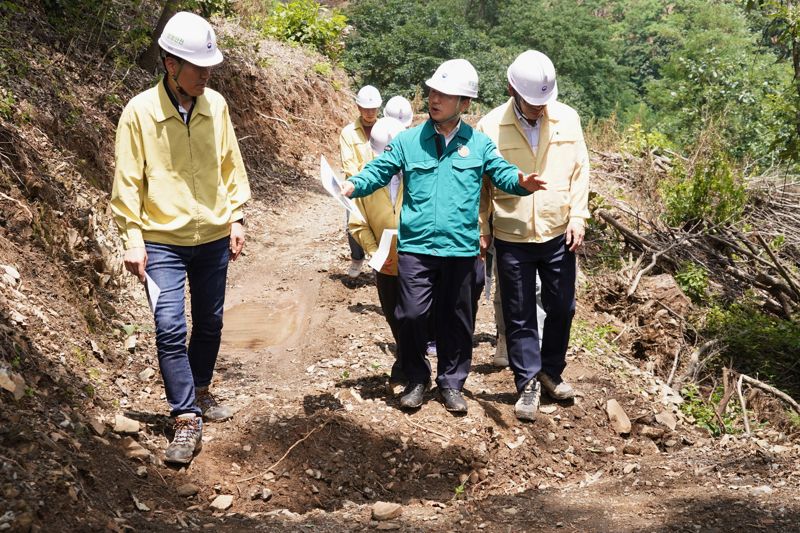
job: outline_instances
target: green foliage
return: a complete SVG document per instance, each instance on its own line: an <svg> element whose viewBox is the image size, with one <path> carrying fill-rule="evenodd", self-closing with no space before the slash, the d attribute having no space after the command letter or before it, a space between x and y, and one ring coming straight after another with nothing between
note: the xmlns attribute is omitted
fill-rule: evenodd
<svg viewBox="0 0 800 533"><path fill-rule="evenodd" d="M344 50L343 33L347 23L347 19L337 8L329 9L324 7L314 0L294 0L285 4L278 2L274 2L271 14L259 23L262 32L265 36L276 39L310 46L336 63L339 61Z"/></svg>
<svg viewBox="0 0 800 533"><path fill-rule="evenodd" d="M323 77L328 77L332 75L333 69L329 62L317 62L312 67L313 72Z"/></svg>
<svg viewBox="0 0 800 533"><path fill-rule="evenodd" d="M715 407L721 399L723 394L723 389L719 387L713 391L708 403L703 397L700 391L694 384L683 388L681 391L684 401L680 406L681 411L688 416L693 418L695 424L710 431L714 437L726 433L737 433L736 423L740 415L740 407L730 402L721 417L723 424L721 428L715 413Z"/></svg>
<svg viewBox="0 0 800 533"><path fill-rule="evenodd" d="M537 2L533 10L530 0L508 0L501 5L497 26L486 34L495 44L508 47L515 55L527 49L536 49L548 55L556 66L560 99L575 108L585 117L608 117L618 108L627 108L634 103L634 92L631 80L632 69L618 62L623 50L623 42L618 36L618 27L607 8L613 3L602 0L587 0L582 2L552 1Z"/></svg>
<svg viewBox="0 0 800 533"><path fill-rule="evenodd" d="M678 148L663 134L654 130L646 131L641 122L637 121L630 125L625 131L623 135L621 146L623 150L636 155L641 155L649 153L654 150L662 151L667 150L675 150Z"/></svg>
<svg viewBox="0 0 800 533"><path fill-rule="evenodd" d="M464 16L466 0L443 0L435 3L419 0L362 0L351 5L348 15L354 30L347 38L347 49L343 58L346 70L354 77L358 85L373 84L386 96L399 94L411 99L424 89L424 82L444 60L466 57L475 67L480 77L480 102L493 106L507 98L505 70L514 57L511 51L494 44L482 30L471 26Z"/></svg>
<svg viewBox="0 0 800 533"><path fill-rule="evenodd" d="M689 176L684 169L677 165L673 171L673 176L662 184L661 192L665 205L664 219L673 226L692 225L700 222L713 223L734 223L741 218L747 199L747 193L742 179L735 171L732 164L724 156L716 154L707 161L699 162Z"/></svg>
<svg viewBox="0 0 800 533"><path fill-rule="evenodd" d="M183 9L197 12L202 16L207 19L215 15L219 14L226 17L231 16L235 13L232 0L184 0L181 4Z"/></svg>
<svg viewBox="0 0 800 533"><path fill-rule="evenodd" d="M12 91L6 88L0 87L0 117L10 121L13 117L16 100Z"/></svg>
<svg viewBox="0 0 800 533"><path fill-rule="evenodd" d="M731 360L734 367L744 373L755 375L772 383L795 397L800 391L800 369L797 364L798 348L800 344L800 323L766 314L753 303L746 299L727 307L716 306L711 308L705 319L705 324L701 332L704 338L719 338L726 344L721 355L723 360Z"/></svg>
<svg viewBox="0 0 800 533"><path fill-rule="evenodd" d="M706 299L708 286L708 271L702 266L691 262L687 262L682 265L680 270L675 275L675 280L686 295L690 297L695 303L701 303Z"/></svg>
<svg viewBox="0 0 800 533"><path fill-rule="evenodd" d="M617 328L611 324L599 325L592 327L586 321L580 320L574 320L571 333L570 344L589 352L593 352L599 348L610 346L611 338L618 333Z"/></svg>

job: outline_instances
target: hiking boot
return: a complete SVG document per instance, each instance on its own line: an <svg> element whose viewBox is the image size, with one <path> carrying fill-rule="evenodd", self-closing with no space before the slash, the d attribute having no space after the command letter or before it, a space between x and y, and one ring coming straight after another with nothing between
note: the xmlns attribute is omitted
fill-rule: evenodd
<svg viewBox="0 0 800 533"><path fill-rule="evenodd" d="M493 360L493 365L499 367L506 367L509 365L506 341L505 335L498 334L496 341L496 349L495 354Z"/></svg>
<svg viewBox="0 0 800 533"><path fill-rule="evenodd" d="M524 386L515 405L514 411L518 419L531 421L535 419L539 407L541 392L541 387L537 379L533 378Z"/></svg>
<svg viewBox="0 0 800 533"><path fill-rule="evenodd" d="M195 454L199 453L202 447L202 419L193 414L187 414L176 417L174 425L174 437L172 442L168 446L165 451L165 461L171 463L186 464L190 463Z"/></svg>
<svg viewBox="0 0 800 533"><path fill-rule="evenodd" d="M405 409L414 409L418 408L422 405L424 394L428 388L428 383L409 383L406 387L400 400L401 407Z"/></svg>
<svg viewBox="0 0 800 533"><path fill-rule="evenodd" d="M446 409L449 411L457 413L467 413L467 405L460 390L445 388L440 388L440 394L444 402Z"/></svg>
<svg viewBox="0 0 800 533"><path fill-rule="evenodd" d="M541 371L537 376L538 381L541 383L542 388L552 399L561 401L574 399L575 395L575 391L571 385L565 381L561 381L561 383L556 384L554 380L548 375Z"/></svg>
<svg viewBox="0 0 800 533"><path fill-rule="evenodd" d="M361 273L364 260L360 260L352 259L350 266L346 274L351 278L357 278Z"/></svg>
<svg viewBox="0 0 800 533"><path fill-rule="evenodd" d="M219 404L209 390L208 387L196 387L195 392L195 404L201 411L203 418L208 421L217 422L229 419L233 416L233 411L230 407Z"/></svg>

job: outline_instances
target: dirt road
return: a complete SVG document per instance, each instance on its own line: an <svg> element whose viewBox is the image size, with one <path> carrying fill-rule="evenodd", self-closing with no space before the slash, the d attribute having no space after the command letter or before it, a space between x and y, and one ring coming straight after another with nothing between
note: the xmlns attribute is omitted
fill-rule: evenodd
<svg viewBox="0 0 800 533"><path fill-rule="evenodd" d="M418 413L405 414L383 386L393 359L391 335L380 312L372 275L366 272L355 281L343 275L348 263L343 235L343 213L327 197L312 193L299 202L276 211L257 205L249 213L247 254L231 268L222 351L215 380L217 393L239 410L233 421L206 425L204 450L187 470L163 469L166 487L192 482L201 490L189 501L173 497L162 505L175 519L141 521L136 526L146 528L173 523L233 530L360 530L369 527L410 530L728 531L739 528L797 530L800 515L798 449L764 440L761 445L734 439L712 441L687 424L675 406L660 403L661 391L651 377L613 355L583 351L571 354L567 377L583 392L572 406L545 402L535 424L518 423L513 414L514 393L511 371L490 366L495 333L491 306L482 302L477 326L473 372L466 385L469 415L455 418L442 407L434 390ZM606 401L617 398L635 425L631 435L619 436L608 423ZM371 522L371 509L376 500L402 504L402 514L389 522ZM231 509L211 515L207 503L219 494L234 496ZM139 407L163 413L163 405L152 396ZM663 412L671 414L666 426L652 418ZM581 310L582 320L592 320L591 311Z"/></svg>

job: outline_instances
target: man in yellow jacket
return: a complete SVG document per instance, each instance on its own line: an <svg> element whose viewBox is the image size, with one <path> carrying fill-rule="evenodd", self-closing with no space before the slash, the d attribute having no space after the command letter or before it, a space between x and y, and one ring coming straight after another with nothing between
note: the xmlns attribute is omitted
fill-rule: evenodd
<svg viewBox="0 0 800 533"><path fill-rule="evenodd" d="M392 177L388 185L367 196L356 199L355 203L365 220L353 218L349 222L349 232L366 253L373 255L377 252L384 230L398 229L403 196L402 172ZM396 349L396 359L391 369L389 385L393 392L396 385L405 385L406 379L402 366L400 344L399 325L395 313L398 297L398 277L396 240L394 238L389 255L381 269L375 272L378 295L382 310L394 338ZM394 118L385 117L378 120L371 129L370 146L375 156L379 156L399 132L405 129L404 125Z"/></svg>
<svg viewBox="0 0 800 533"><path fill-rule="evenodd" d="M574 389L560 377L564 369L572 319L575 311L576 251L583 243L585 222L589 217L588 201L589 159L578 115L572 108L556 100L558 94L555 70L549 58L540 52L529 50L518 56L507 71L511 99L485 116L476 127L492 139L505 159L525 172L534 172L546 187L526 197L510 195L494 187L484 188L480 218L482 248L488 247L492 238L488 223L491 216L510 367L514 374L519 397L514 412L521 420L533 420L538 410L541 387L554 399L565 400L574 397ZM537 272L542 284L542 303L546 314L540 349L535 298Z"/></svg>
<svg viewBox="0 0 800 533"><path fill-rule="evenodd" d="M356 104L360 115L354 122L347 125L342 131L339 139L343 174L346 179L360 172L367 163L373 159L374 155L370 145L370 136L371 130L378 118L378 111L382 103L382 98L377 88L368 84L359 90L356 97ZM357 278L361 272L365 255L363 249L353 237L348 228L347 236L351 254L351 263L347 273L350 278ZM349 224L349 212L347 218Z"/></svg>
<svg viewBox="0 0 800 533"><path fill-rule="evenodd" d="M147 285L155 320L157 352L168 403L175 418L175 437L166 449L165 460L186 465L202 447L202 420L222 420L233 415L230 408L219 405L208 390L220 346L227 266L241 254L245 239L243 205L251 197L248 180L225 99L207 86L212 68L224 59L216 44L215 32L205 19L187 12L179 12L168 21L159 40L166 74L156 86L132 98L121 114L116 135L116 165L111 204L125 249L125 268ZM187 350L184 288L187 276L191 295L192 331ZM153 284L161 290L156 300Z"/></svg>

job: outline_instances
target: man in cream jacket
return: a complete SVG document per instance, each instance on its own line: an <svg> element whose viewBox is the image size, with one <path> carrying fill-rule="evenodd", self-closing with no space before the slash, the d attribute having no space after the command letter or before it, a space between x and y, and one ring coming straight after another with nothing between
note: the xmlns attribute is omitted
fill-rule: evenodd
<svg viewBox="0 0 800 533"><path fill-rule="evenodd" d="M555 70L549 58L540 52L529 50L518 56L507 71L511 99L485 116L475 129L485 133L494 141L503 157L526 173L536 173L546 187L529 196L510 195L492 186L484 187L480 214L481 244L484 249L494 240L509 362L519 395L515 408L516 416L523 420L533 420L538 410L541 388L556 400L572 399L575 390L560 377L566 366L566 356L572 320L575 312L576 250L583 244L585 221L589 218L588 201L589 159L578 115L572 108L556 100L558 94ZM543 306L546 314L540 348L535 297L537 272L541 280Z"/></svg>

